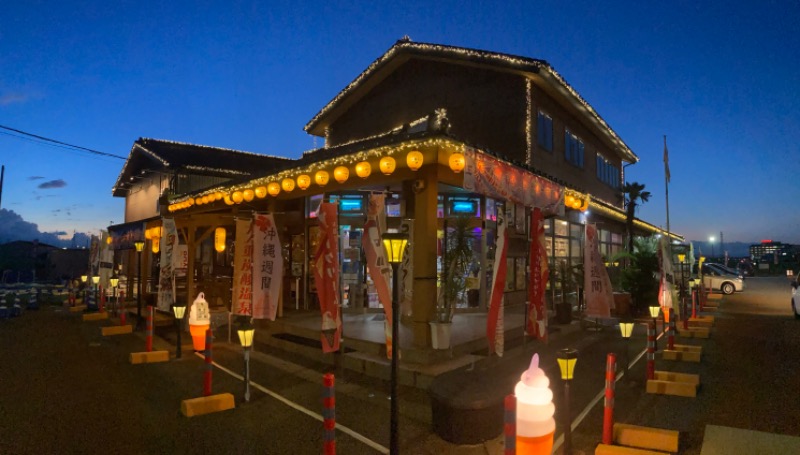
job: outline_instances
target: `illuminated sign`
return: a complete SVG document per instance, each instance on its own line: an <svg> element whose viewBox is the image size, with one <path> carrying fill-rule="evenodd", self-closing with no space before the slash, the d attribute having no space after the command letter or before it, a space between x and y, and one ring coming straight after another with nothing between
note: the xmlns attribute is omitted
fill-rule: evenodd
<svg viewBox="0 0 800 455"><path fill-rule="evenodd" d="M340 207L343 212L361 212L363 209L363 199L359 198L360 199L342 199L339 201Z"/></svg>
<svg viewBox="0 0 800 455"><path fill-rule="evenodd" d="M467 215L476 216L478 212L477 207L477 202L473 200L450 200L450 213L456 215Z"/></svg>

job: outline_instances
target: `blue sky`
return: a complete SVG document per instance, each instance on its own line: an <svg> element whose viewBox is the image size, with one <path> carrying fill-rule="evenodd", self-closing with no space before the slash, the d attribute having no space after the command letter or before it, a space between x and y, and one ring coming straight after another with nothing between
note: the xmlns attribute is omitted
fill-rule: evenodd
<svg viewBox="0 0 800 455"><path fill-rule="evenodd" d="M150 137L294 157L321 144L301 128L324 105L399 38L491 50L547 60L590 103L642 160L627 169L627 180L644 183L653 196L637 215L656 225L665 225L663 135L667 135L671 166L670 217L672 230L699 241L722 231L726 242L770 239L800 244L800 212L792 206L800 187L800 89L800 39L794 31L800 11L799 2L620 2L572 1L481 2L477 1L399 2L39 2L5 4L0 25L0 124L108 153L126 156L137 137ZM0 164L7 166L2 205L46 231L93 231L123 220L123 201L110 193L123 161L54 148L0 133Z"/></svg>

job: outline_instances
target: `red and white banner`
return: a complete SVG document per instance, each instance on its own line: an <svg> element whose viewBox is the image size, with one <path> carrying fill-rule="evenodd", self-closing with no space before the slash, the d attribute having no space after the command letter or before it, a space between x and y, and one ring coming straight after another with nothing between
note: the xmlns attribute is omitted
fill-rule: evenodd
<svg viewBox="0 0 800 455"><path fill-rule="evenodd" d="M608 274L599 251L599 244L597 236L597 230L595 224L586 224L586 238L584 254L584 296L586 304L586 316L598 318L610 318L610 310L614 307L613 292Z"/></svg>
<svg viewBox="0 0 800 455"><path fill-rule="evenodd" d="M177 232L174 219L164 217L162 226L160 230L162 237L160 241L160 266L157 308L161 311L171 312L170 307L175 301L173 258L178 241Z"/></svg>
<svg viewBox="0 0 800 455"><path fill-rule="evenodd" d="M282 287L284 271L281 244L272 214L256 214L253 223L253 302L252 315L254 319L264 319L275 320L280 300L280 292Z"/></svg>
<svg viewBox="0 0 800 455"><path fill-rule="evenodd" d="M504 214L498 213L497 223L498 229L498 233L495 256L489 311L487 317L487 335L490 353L496 353L502 357L504 346L504 320L503 301L507 270L507 232Z"/></svg>
<svg viewBox="0 0 800 455"><path fill-rule="evenodd" d="M362 238L362 242L366 257L366 263L369 274L376 289L380 303L383 305L385 316L384 330L386 343L387 357L391 359L392 335L391 331L392 323L392 297L389 285L391 278L392 269L386 258L385 250L382 243L383 227L380 221L383 217L385 204L385 194L370 194L369 199L367 218L364 227L364 234Z"/></svg>
<svg viewBox="0 0 800 455"><path fill-rule="evenodd" d="M333 203L321 203L318 212L319 228L317 242L317 250L314 254L311 264L319 301L322 318L321 328L322 332L321 337L322 349L325 353L338 351L341 337L341 326L339 296L338 223L337 205Z"/></svg>
<svg viewBox="0 0 800 455"><path fill-rule="evenodd" d="M672 260L669 247L669 240L667 236L663 236L659 239L658 250L658 254L660 274L659 287L658 302L662 309L675 309L675 314L679 316L680 310L673 305L675 288L673 284L673 279Z"/></svg>
<svg viewBox="0 0 800 455"><path fill-rule="evenodd" d="M233 298L232 313L240 315L245 315L252 316L252 275L253 241L253 224L251 220L247 219L237 219L235 225L236 234L235 239L234 262L233 291Z"/></svg>
<svg viewBox="0 0 800 455"><path fill-rule="evenodd" d="M528 294L528 317L526 323L526 334L547 342L547 314L545 298L547 284L549 277L549 266L545 241L544 218L541 209L537 207L531 211L531 220L530 268Z"/></svg>

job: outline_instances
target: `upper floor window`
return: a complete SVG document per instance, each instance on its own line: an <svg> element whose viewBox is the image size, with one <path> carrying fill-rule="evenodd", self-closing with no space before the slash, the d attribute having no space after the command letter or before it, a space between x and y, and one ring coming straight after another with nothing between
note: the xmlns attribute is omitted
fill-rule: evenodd
<svg viewBox="0 0 800 455"><path fill-rule="evenodd" d="M538 111L537 124L537 139L539 146L548 151L553 151L553 118L541 111Z"/></svg>
<svg viewBox="0 0 800 455"><path fill-rule="evenodd" d="M570 163L578 167L583 168L584 166L584 143L576 136L566 129L565 134L565 159Z"/></svg>
<svg viewBox="0 0 800 455"><path fill-rule="evenodd" d="M596 160L597 168L596 174L599 180L616 189L620 187L620 173L619 168L608 161L598 153Z"/></svg>

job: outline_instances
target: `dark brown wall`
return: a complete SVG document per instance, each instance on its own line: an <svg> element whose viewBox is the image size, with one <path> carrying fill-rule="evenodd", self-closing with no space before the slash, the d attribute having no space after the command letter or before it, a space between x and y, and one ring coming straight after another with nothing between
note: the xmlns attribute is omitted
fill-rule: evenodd
<svg viewBox="0 0 800 455"><path fill-rule="evenodd" d="M525 133L525 83L522 77L501 72L425 60L414 59L403 64L340 117L331 125L327 144L331 146L382 133L430 114L439 108L445 108L452 127L449 133L470 143L520 161L524 161L526 148Z"/></svg>

